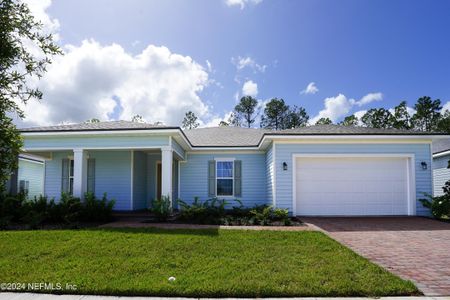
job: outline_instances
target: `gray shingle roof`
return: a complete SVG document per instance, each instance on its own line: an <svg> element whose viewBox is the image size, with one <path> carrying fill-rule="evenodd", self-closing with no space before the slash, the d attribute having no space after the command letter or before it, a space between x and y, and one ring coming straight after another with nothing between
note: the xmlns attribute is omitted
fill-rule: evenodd
<svg viewBox="0 0 450 300"><path fill-rule="evenodd" d="M267 130L250 128L234 127L229 127L226 126L222 127L213 127L193 129L184 131L187 138L193 146L205 147L220 146L222 147L227 146L237 147L238 146L257 146L263 135Z"/></svg>
<svg viewBox="0 0 450 300"><path fill-rule="evenodd" d="M450 150L450 139L441 139L434 142L432 144L432 153L434 154Z"/></svg>
<svg viewBox="0 0 450 300"><path fill-rule="evenodd" d="M381 129L361 127L330 125L316 125L304 127L277 131L264 129L247 128L237 127L213 127L192 129L183 131L183 132L192 146L201 147L241 147L258 146L264 135L427 135L431 133L393 129ZM86 123L40 127L36 127L20 129L21 132L60 132L83 131L133 130L150 129L179 129L179 127L148 124L128 121L107 121L109 122L90 123Z"/></svg>
<svg viewBox="0 0 450 300"><path fill-rule="evenodd" d="M408 130L404 130L389 128L391 129L373 128L354 126L330 125L316 125L312 126L309 126L297 128L278 131L274 134L290 134L313 135L417 135L430 134L423 132Z"/></svg>
<svg viewBox="0 0 450 300"><path fill-rule="evenodd" d="M127 121L119 120L121 121L111 121L92 123L84 123L64 125L60 125L39 127L23 128L19 130L22 132L52 132L59 131L63 132L68 131L91 131L118 130L131 130L142 129L175 128L179 128L172 126L156 125L152 124Z"/></svg>

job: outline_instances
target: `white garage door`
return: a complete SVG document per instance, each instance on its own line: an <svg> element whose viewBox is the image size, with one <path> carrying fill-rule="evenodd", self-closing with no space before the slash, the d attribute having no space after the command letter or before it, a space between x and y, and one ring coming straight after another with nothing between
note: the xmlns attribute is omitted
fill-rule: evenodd
<svg viewBox="0 0 450 300"><path fill-rule="evenodd" d="M297 215L312 215L317 216L326 215L408 215L408 158L364 157L306 157L304 158L296 158L296 174L295 178L296 210Z"/></svg>

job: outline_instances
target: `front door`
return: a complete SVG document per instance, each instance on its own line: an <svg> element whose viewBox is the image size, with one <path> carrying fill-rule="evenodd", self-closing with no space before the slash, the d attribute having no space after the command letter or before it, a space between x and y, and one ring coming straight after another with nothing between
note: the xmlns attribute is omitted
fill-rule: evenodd
<svg viewBox="0 0 450 300"><path fill-rule="evenodd" d="M160 162L157 163L157 168L156 185L157 185L156 190L156 195L157 199L161 199L161 191L162 173L162 166Z"/></svg>

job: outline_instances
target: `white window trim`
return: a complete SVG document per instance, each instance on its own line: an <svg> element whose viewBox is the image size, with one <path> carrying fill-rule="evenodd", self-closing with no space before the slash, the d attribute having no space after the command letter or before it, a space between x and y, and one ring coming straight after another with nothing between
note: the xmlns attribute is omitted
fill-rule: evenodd
<svg viewBox="0 0 450 300"><path fill-rule="evenodd" d="M215 161L216 166L215 167L215 173L216 171L215 178L215 183L216 197L227 198L234 198L235 190L234 181L235 159L233 158L216 158ZM218 191L217 186L218 179L231 179L232 181L232 194L230 195L218 195ZM232 176L230 177L220 177L217 175L218 171L218 163L220 162L232 162Z"/></svg>

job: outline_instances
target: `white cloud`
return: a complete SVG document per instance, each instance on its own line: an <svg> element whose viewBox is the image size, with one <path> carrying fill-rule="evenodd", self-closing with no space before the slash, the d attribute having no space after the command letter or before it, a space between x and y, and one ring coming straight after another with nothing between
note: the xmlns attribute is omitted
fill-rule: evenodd
<svg viewBox="0 0 450 300"><path fill-rule="evenodd" d="M236 58L232 57L231 61L236 67L238 71L245 69L243 68L248 68L252 69L255 73L258 72L264 73L268 65L261 65L256 62L253 58L249 57L250 56L244 57L239 56Z"/></svg>
<svg viewBox="0 0 450 300"><path fill-rule="evenodd" d="M208 74L203 67L187 56L172 53L168 48L150 45L139 54L134 56L128 53L119 45L115 44L104 46L93 40L86 40L79 46L65 45L65 55L56 58L38 85L45 95L41 102L30 101L24 109L27 116L24 122L27 126L32 125L55 124L66 122L81 122L91 118L106 120L114 118L130 120L137 113L150 122L161 121L167 124L179 124L187 110L191 110L200 118L209 116L209 108L198 95L208 83Z"/></svg>
<svg viewBox="0 0 450 300"><path fill-rule="evenodd" d="M48 34L52 33L55 40L58 40L59 38L58 32L60 27L60 24L58 20L54 18L52 18L47 14L46 10L51 4L52 0L22 0L29 8L32 14L36 20L41 22L43 26L42 30L43 30L44 34Z"/></svg>
<svg viewBox="0 0 450 300"><path fill-rule="evenodd" d="M305 89L301 91L301 94L314 94L318 92L319 90L315 84L314 82L310 82Z"/></svg>
<svg viewBox="0 0 450 300"><path fill-rule="evenodd" d="M450 101L447 102L442 106L441 113L443 113L447 110L449 110L450 112Z"/></svg>
<svg viewBox="0 0 450 300"><path fill-rule="evenodd" d="M378 92L379 93L370 93L364 96L358 101L355 104L359 106L360 107L376 101L381 101L383 98L383 94Z"/></svg>
<svg viewBox="0 0 450 300"><path fill-rule="evenodd" d="M339 118L348 114L353 105L351 99L349 100L344 94L340 94L335 97L329 97L324 100L324 104L325 108L323 110L319 111L318 115L317 115L310 120L310 124L314 124L321 118L330 118L334 123Z"/></svg>
<svg viewBox="0 0 450 300"><path fill-rule="evenodd" d="M310 124L314 124L321 118L330 118L334 122L338 121L339 119L348 115L349 113L355 106L360 107L374 101L378 101L382 100L382 93L369 93L357 101L354 99L348 99L344 94L340 94L335 97L329 97L324 100L324 108L317 115L310 119ZM361 116L367 111L361 111L356 112Z"/></svg>
<svg viewBox="0 0 450 300"><path fill-rule="evenodd" d="M208 122L201 122L200 120L200 127L216 127L220 125L218 124L222 121L228 122L229 119L232 113L232 111L230 111L226 113L221 117L220 115L215 115L211 118L210 118Z"/></svg>
<svg viewBox="0 0 450 300"><path fill-rule="evenodd" d="M225 0L226 5L231 7L232 6L239 6L241 10L245 8L246 6L251 4L256 5L262 2L262 0Z"/></svg>
<svg viewBox="0 0 450 300"><path fill-rule="evenodd" d="M206 60L206 63L209 74L210 73L213 71L212 65L209 60Z"/></svg>
<svg viewBox="0 0 450 300"><path fill-rule="evenodd" d="M256 97L258 93L258 88L257 83L256 83L251 80L249 80L245 82L242 88L242 94L245 96L249 96Z"/></svg>

